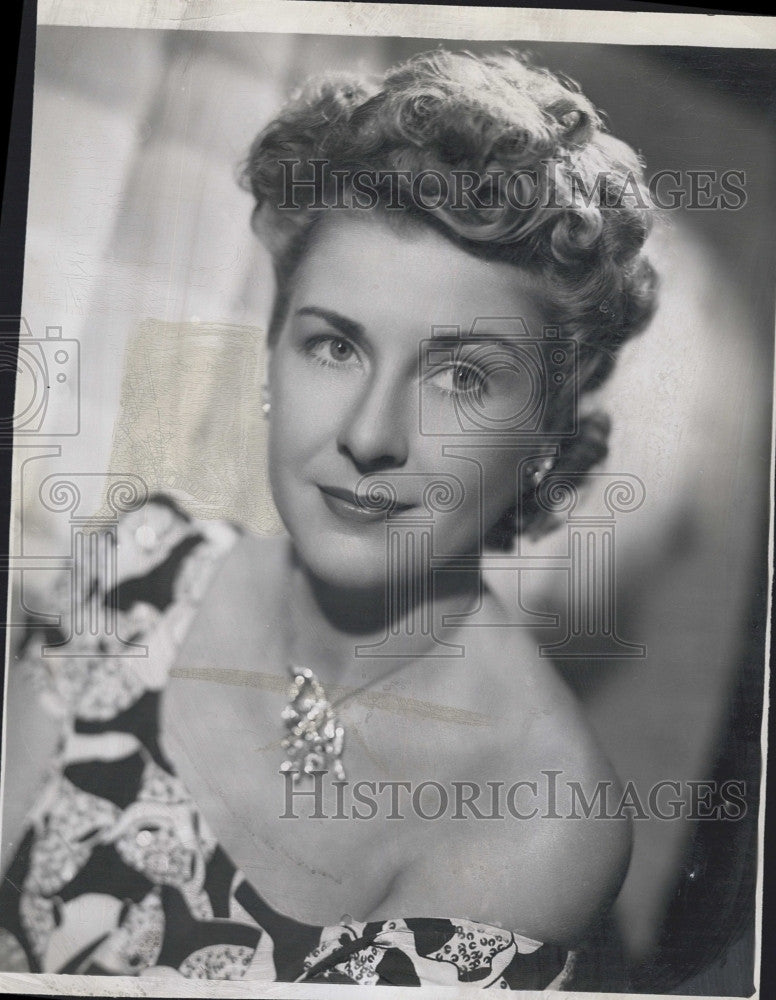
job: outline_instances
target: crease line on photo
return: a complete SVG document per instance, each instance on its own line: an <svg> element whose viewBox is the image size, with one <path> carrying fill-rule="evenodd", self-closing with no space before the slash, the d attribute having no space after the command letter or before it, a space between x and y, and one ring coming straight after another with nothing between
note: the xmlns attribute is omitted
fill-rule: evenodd
<svg viewBox="0 0 776 1000"><path fill-rule="evenodd" d="M487 725L488 719L484 714L416 699L406 698L385 692L367 691L356 694L354 689L343 686L331 685L328 689L334 701L347 695L351 702L400 714L413 714L424 718L456 724L475 726ZM235 686L251 687L284 694L289 686L287 679L274 675L246 670L206 667L181 667L170 670L170 678L198 680Z"/></svg>

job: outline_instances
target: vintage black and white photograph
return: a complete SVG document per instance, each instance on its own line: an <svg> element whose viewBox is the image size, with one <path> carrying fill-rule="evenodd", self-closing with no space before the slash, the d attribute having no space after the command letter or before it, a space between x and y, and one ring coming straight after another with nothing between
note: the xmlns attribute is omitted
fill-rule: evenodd
<svg viewBox="0 0 776 1000"><path fill-rule="evenodd" d="M776 301L776 28L768 18L302 2L38 2L21 308L2 320L3 365L16 379L0 443L11 463L0 852L0 991L44 994L264 996L351 997L383 985L387 996L465 996L475 989L728 997L758 996L772 531L774 317Z"/></svg>

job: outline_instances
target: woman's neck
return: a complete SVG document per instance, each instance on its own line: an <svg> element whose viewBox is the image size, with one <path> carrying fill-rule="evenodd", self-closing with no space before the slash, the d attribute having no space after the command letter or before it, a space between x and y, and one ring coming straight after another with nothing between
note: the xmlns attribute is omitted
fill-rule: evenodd
<svg viewBox="0 0 776 1000"><path fill-rule="evenodd" d="M443 623L448 616L466 614L476 607L481 596L482 584L480 569L433 571L422 585L418 579L394 582L392 600L385 585L369 589L337 587L317 578L300 561L289 542L287 584L288 659L291 664L310 667L324 684L361 685L365 682L364 669L370 676L391 673L403 663L429 655L432 650L439 656L439 642L449 642L454 628ZM370 656L370 646L376 649Z"/></svg>

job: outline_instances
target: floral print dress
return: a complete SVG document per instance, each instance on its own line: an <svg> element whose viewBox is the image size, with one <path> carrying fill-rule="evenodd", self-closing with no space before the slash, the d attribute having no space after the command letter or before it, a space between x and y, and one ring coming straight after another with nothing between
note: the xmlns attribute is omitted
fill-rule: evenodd
<svg viewBox="0 0 776 1000"><path fill-rule="evenodd" d="M59 626L27 625L20 659L9 669L33 671L46 709L60 717L62 729L58 749L27 822L26 831L0 886L0 971L55 972L65 974L154 975L207 979L303 981L406 985L462 983L504 989L562 988L570 982L575 954L464 918L408 917L365 923L346 918L334 927L302 924L271 908L226 855L160 746L160 704L167 677L215 568L241 533L229 522L190 519L169 497L158 495L119 522L117 538L121 561L118 573L93 572L81 598L72 602L69 569L53 579L45 607L62 611ZM115 629L71 629L76 616L83 623L98 604L115 608ZM67 639L67 655L41 655L41 644L53 646Z"/></svg>

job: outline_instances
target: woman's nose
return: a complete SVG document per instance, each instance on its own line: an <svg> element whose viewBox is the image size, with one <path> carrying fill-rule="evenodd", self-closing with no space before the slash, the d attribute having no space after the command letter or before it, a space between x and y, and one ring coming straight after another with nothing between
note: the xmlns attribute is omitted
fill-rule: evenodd
<svg viewBox="0 0 776 1000"><path fill-rule="evenodd" d="M386 380L368 385L343 417L337 439L338 449L349 456L360 471L367 471L402 466L407 462L409 446L409 425L412 409L397 386Z"/></svg>

